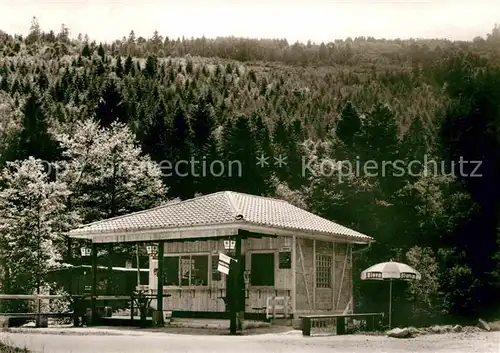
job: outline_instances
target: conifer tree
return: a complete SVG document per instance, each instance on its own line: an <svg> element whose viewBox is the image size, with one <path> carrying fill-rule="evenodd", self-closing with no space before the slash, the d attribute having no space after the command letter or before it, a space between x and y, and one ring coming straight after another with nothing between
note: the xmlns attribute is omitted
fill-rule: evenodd
<svg viewBox="0 0 500 353"><path fill-rule="evenodd" d="M349 148L355 148L355 144L356 138L360 132L361 128L361 122L359 114L356 110L351 101L347 101L343 107L340 115L340 119L337 125L336 133L339 139Z"/></svg>
<svg viewBox="0 0 500 353"><path fill-rule="evenodd" d="M117 76L121 78L123 74L124 70L122 63L122 60L120 55L119 54L116 58L116 66L115 71L117 75Z"/></svg>
<svg viewBox="0 0 500 353"><path fill-rule="evenodd" d="M45 108L39 95L36 91L33 91L26 101L22 109L22 114L21 129L17 135L15 142L12 146L9 154L11 160L23 160L32 157L41 159L47 162L54 162L58 155L58 149L57 144L49 131L49 127Z"/></svg>
<svg viewBox="0 0 500 353"><path fill-rule="evenodd" d="M286 163L289 157L288 155L289 141L288 128L284 120L280 117L275 124L272 133L273 149L275 158L282 159ZM287 180L289 175L285 164L278 166L274 164L276 160L272 160L271 163L273 165L274 171L279 180Z"/></svg>
<svg viewBox="0 0 500 353"><path fill-rule="evenodd" d="M151 125L145 131L142 143L144 150L152 159L158 163L168 158L169 147L168 142L169 132L167 126L167 114L165 102L161 99L157 105Z"/></svg>
<svg viewBox="0 0 500 353"><path fill-rule="evenodd" d="M423 162L426 155L429 159L437 157L436 152L438 151L432 151L432 143L430 133L424 126L420 117L416 116L411 123L409 129L405 134L401 143L402 149L402 155L409 164L412 161L418 161Z"/></svg>
<svg viewBox="0 0 500 353"><path fill-rule="evenodd" d="M146 77L153 78L156 76L157 72L157 61L155 57L150 55L150 56L147 57L145 68L144 70L144 74Z"/></svg>
<svg viewBox="0 0 500 353"><path fill-rule="evenodd" d="M226 179L223 181L226 189L260 195L265 193L268 188L265 184L264 176L262 173L262 167L257 165L257 148L255 136L251 128L249 119L245 116L240 116L233 121L229 121L224 125L223 142L223 153L226 164Z"/></svg>
<svg viewBox="0 0 500 353"><path fill-rule="evenodd" d="M88 43L85 43L84 45L81 53L82 57L85 57L89 59L91 58L91 51L89 46Z"/></svg>
<svg viewBox="0 0 500 353"><path fill-rule="evenodd" d="M207 94L200 97L191 118L192 138L193 156L195 160L201 163L208 163L205 165L209 166L220 159L217 152L216 140L214 134L214 128L215 124L214 117L214 110L210 103L210 98ZM217 187L217 177L208 172L199 171L198 176L194 178L195 188L199 192L204 194L216 191Z"/></svg>
<svg viewBox="0 0 500 353"><path fill-rule="evenodd" d="M263 194L272 194L274 187L272 180L274 175L273 171L274 157L271 135L260 114L255 114L252 118L252 122L256 143L257 152L256 154L256 158L268 158L262 160L267 162L267 164L263 165L260 172L263 182Z"/></svg>
<svg viewBox="0 0 500 353"><path fill-rule="evenodd" d="M105 84L101 93L101 97L95 111L95 115L102 127L109 127L114 122L126 123L128 121L128 117L123 97L115 81L113 80L108 80Z"/></svg>
<svg viewBox="0 0 500 353"><path fill-rule="evenodd" d="M190 142L190 136L191 134L185 110L179 105L174 114L172 122L172 126L169 130L170 134L168 139L169 145L168 161L171 168L167 176L166 182L169 187L169 196L173 198L179 197L184 200L191 197L195 194L192 185L192 180L193 174L191 165L192 153L192 146Z"/></svg>
<svg viewBox="0 0 500 353"><path fill-rule="evenodd" d="M103 47L101 42L98 47L97 53L101 58L104 63L106 59L105 54L104 48Z"/></svg>
<svg viewBox="0 0 500 353"><path fill-rule="evenodd" d="M126 75L130 74L133 67L133 60L131 56L129 54L125 60L124 71Z"/></svg>

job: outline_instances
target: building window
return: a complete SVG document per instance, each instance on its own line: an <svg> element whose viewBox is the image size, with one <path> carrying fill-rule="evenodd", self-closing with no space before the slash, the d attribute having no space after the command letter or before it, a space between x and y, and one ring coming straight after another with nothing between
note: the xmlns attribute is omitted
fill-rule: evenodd
<svg viewBox="0 0 500 353"><path fill-rule="evenodd" d="M164 275L164 285L169 286L179 286L179 256L165 256L164 259L164 269L163 267Z"/></svg>
<svg viewBox="0 0 500 353"><path fill-rule="evenodd" d="M208 263L208 255L194 255L196 256L191 256L192 266L191 268L190 283L191 286L208 286L208 272L209 268Z"/></svg>
<svg viewBox="0 0 500 353"><path fill-rule="evenodd" d="M275 262L274 256L275 257L274 253L255 253L251 255L251 260L250 283L251 286L274 286Z"/></svg>
<svg viewBox="0 0 500 353"><path fill-rule="evenodd" d="M316 288L331 288L332 272L332 256L326 255L316 255Z"/></svg>
<svg viewBox="0 0 500 353"><path fill-rule="evenodd" d="M208 255L184 255L182 256L169 256L164 258L164 273L165 275L164 284L168 286L208 286L208 273L209 269L208 262Z"/></svg>
<svg viewBox="0 0 500 353"><path fill-rule="evenodd" d="M212 281L220 281L221 279L221 272L218 271L218 267L219 257L218 255L212 255L212 261L211 265L212 275Z"/></svg>

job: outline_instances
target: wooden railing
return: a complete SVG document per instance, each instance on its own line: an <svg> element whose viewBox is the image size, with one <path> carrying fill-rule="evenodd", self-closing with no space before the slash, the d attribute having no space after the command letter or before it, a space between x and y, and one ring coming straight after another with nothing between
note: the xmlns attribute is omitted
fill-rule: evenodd
<svg viewBox="0 0 500 353"><path fill-rule="evenodd" d="M41 312L39 304L37 313L0 313L0 316L8 316L22 318L61 317L73 317L75 326L80 326L80 318L84 319L87 314L85 311L87 301L102 301L125 300L130 302L131 312L131 319L134 320L134 307L138 309L140 316L140 325L145 326L147 311L152 301L157 299L157 295L156 290L149 290L145 292L140 290L130 295L100 295L96 296L88 295L51 295L35 294L31 295L21 294L0 294L0 300L35 300L39 302L42 300L59 299L64 299L68 300L73 308L73 311L64 313L46 312ZM171 296L171 294L164 293L162 297L166 298Z"/></svg>
<svg viewBox="0 0 500 353"><path fill-rule="evenodd" d="M24 300L38 300L57 299L64 299L68 297L61 295L34 295L14 294L0 294L0 300L17 300L15 299Z"/></svg>

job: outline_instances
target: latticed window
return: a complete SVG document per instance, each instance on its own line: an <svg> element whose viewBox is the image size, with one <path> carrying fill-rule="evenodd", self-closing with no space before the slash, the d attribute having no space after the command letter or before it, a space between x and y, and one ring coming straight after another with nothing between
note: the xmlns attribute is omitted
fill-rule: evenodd
<svg viewBox="0 0 500 353"><path fill-rule="evenodd" d="M316 255L316 288L331 288L332 274L332 256L326 255Z"/></svg>

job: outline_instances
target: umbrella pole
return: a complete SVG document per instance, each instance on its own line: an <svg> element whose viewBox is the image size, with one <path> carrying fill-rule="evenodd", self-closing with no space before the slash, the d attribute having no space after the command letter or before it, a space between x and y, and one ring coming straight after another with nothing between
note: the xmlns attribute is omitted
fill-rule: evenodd
<svg viewBox="0 0 500 353"><path fill-rule="evenodd" d="M392 323L392 277L390 280L389 297L389 329L393 328L392 327L391 325Z"/></svg>

